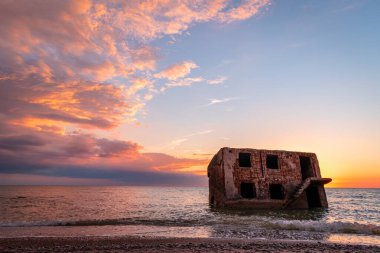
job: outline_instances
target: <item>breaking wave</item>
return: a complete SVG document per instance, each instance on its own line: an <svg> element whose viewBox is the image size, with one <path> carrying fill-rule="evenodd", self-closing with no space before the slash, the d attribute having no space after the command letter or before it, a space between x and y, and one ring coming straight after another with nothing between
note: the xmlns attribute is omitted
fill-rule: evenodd
<svg viewBox="0 0 380 253"><path fill-rule="evenodd" d="M329 222L306 220L263 220L252 225L245 224L245 227L253 230L257 229L280 230L291 230L315 232L330 233L355 234L375 235L380 237L380 226L368 224L354 223L337 221L333 222ZM88 220L66 221L41 221L29 222L7 223L0 224L0 227L27 227L50 226L115 226L140 225L151 226L174 227L195 227L206 226L210 227L223 225L223 223L212 221L183 220L139 219L133 219L126 218L122 219L110 219ZM225 223L225 225L230 228L235 226L232 223ZM243 224L235 224L237 229Z"/></svg>
<svg viewBox="0 0 380 253"><path fill-rule="evenodd" d="M380 226L373 225L369 224L363 224L355 222L354 223L337 221L335 222L308 221L293 220L282 220L278 221L267 222L266 227L269 228L287 230L297 230L302 231L321 232L338 233L351 234L361 234L376 235L380 235Z"/></svg>

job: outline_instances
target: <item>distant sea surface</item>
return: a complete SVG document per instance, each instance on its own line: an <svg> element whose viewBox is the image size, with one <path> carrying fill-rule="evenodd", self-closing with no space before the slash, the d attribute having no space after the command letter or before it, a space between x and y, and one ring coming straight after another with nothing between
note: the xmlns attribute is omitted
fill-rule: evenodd
<svg viewBox="0 0 380 253"><path fill-rule="evenodd" d="M254 238L266 240L319 240L344 243L375 244L380 245L380 189L326 189L329 205L329 209L297 210L218 210L208 206L208 188L150 187L87 187L33 186L0 186L0 237L57 236L116 236L131 235L136 236L187 237Z"/></svg>

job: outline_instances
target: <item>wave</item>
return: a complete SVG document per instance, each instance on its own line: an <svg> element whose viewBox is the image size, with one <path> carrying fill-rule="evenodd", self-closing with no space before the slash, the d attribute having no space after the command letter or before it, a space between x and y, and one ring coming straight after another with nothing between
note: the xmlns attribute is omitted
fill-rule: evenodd
<svg viewBox="0 0 380 253"><path fill-rule="evenodd" d="M180 226L184 227L189 226L198 226L197 221L189 220L160 220L148 219L150 220L142 219L132 219L125 218L121 219L111 219L87 220L65 221L44 221L22 222L6 223L0 224L0 227L25 227L48 226L97 226L118 225L140 225L163 226Z"/></svg>
<svg viewBox="0 0 380 253"><path fill-rule="evenodd" d="M363 224L355 222L354 223L337 221L333 222L310 221L288 220L281 220L279 221L273 221L267 222L266 226L267 228L287 230L295 230L317 232L328 232L332 233L355 234L380 235L380 226L369 224Z"/></svg>
<svg viewBox="0 0 380 253"><path fill-rule="evenodd" d="M0 224L0 227L27 227L50 226L111 226L134 225L156 226L169 227L192 227L207 226L211 227L216 226L223 226L233 230L249 226L251 229L255 229L251 224L244 223L244 224L236 222L235 224L230 221L226 223L211 221L188 220L144 219L123 218L121 219L77 220L75 221L42 221L26 222L4 223ZM256 223L255 225L256 229L261 228L275 230L292 230L316 232L331 233L354 234L363 234L380 236L380 226L370 224L366 224L336 221L334 222L329 222L306 220L267 220Z"/></svg>

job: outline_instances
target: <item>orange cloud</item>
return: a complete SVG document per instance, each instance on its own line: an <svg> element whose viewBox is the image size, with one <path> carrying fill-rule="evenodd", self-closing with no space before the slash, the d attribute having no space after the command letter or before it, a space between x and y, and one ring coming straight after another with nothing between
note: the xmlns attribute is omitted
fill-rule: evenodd
<svg viewBox="0 0 380 253"><path fill-rule="evenodd" d="M146 46L135 49L129 51L129 52L133 61L133 65L135 69L142 70L146 70L144 69L150 70L154 70L156 67L156 63L157 57L156 50L151 47Z"/></svg>
<svg viewBox="0 0 380 253"><path fill-rule="evenodd" d="M7 116L9 121L19 124L24 122L26 126L34 127L49 121L50 127L54 120L59 126L63 123L67 125L76 125L82 127L88 127L105 129L117 126L125 117L133 117L136 112L135 107L139 105L139 101L128 99L125 89L122 87L117 87L113 85L103 85L95 83L90 83L68 82L57 84L40 84L38 78L34 80L30 79L27 84L22 81L18 81L0 80L1 85L0 88L1 107L0 112Z"/></svg>
<svg viewBox="0 0 380 253"><path fill-rule="evenodd" d="M1 72L0 81L17 83L18 87L11 90L26 94L21 100L28 103L42 106L51 110L61 111L64 115L55 112L43 113L37 117L29 114L27 118L44 118L88 126L97 124L102 128L116 126L121 118L134 116L156 92L153 86L154 80L150 80L150 85L142 85L137 81L149 77L164 78L174 82L169 84L166 88L177 86L188 86L195 82L200 82L200 78L179 79L188 75L197 65L191 61L184 61L172 65L158 73L152 74L156 69L158 58L158 49L148 45L151 40L167 35L180 34L194 23L214 21L226 23L249 18L270 2L262 0L244 1L238 4L223 0L201 1L195 6L192 1L129 1L99 2L70 0L66 1L53 0L48 3L40 0L28 1L0 1L0 54ZM111 107L102 102L89 102L89 98L74 85L100 90L96 96L115 102ZM99 111L112 116L109 120L101 117L94 121L93 111ZM110 95L108 89L118 90L118 94ZM93 110L88 106L83 109L83 105L91 103ZM105 90L108 98L101 95ZM135 91L146 91L139 94ZM107 88L100 88L99 84ZM40 87L35 86L38 82Z"/></svg>
<svg viewBox="0 0 380 253"><path fill-rule="evenodd" d="M176 80L187 75L191 72L192 69L200 67L191 61L184 61L179 63L175 64L174 64L163 70L155 75L155 77L160 78L165 78L171 80Z"/></svg>
<svg viewBox="0 0 380 253"><path fill-rule="evenodd" d="M135 37L147 39L155 38L163 34L169 35L178 34L188 29L191 24L197 22L205 22L212 21L228 23L233 21L246 19L256 14L260 9L269 4L269 0L247 0L237 4L232 1L220 0L210 0L198 1L197 4L189 0L180 1L174 0L166 1L146 1L134 2L130 1L122 3L122 11L117 12L117 23L127 25L129 28L128 33Z"/></svg>
<svg viewBox="0 0 380 253"><path fill-rule="evenodd" d="M258 12L261 8L270 4L270 0L246 0L236 7L232 8L225 12L219 13L218 18L221 22L224 22L229 23L234 21L243 20L244 20L258 13Z"/></svg>
<svg viewBox="0 0 380 253"><path fill-rule="evenodd" d="M133 95L137 93L138 91L143 90L147 88L150 88L152 92L153 90L153 85L152 81L144 78L137 78L132 80L132 84L127 90L128 94Z"/></svg>
<svg viewBox="0 0 380 253"><path fill-rule="evenodd" d="M88 179L89 183L94 178L93 184L98 179L103 179L108 182L118 183L143 183L155 178L157 182L150 182L156 184L164 183L168 184L173 180L183 180L187 184L202 179L188 174L194 174L191 169L195 166L206 166L207 160L178 158L163 153L140 153L142 147L135 142L99 138L92 135L79 133L60 135L53 132L31 132L21 126L20 128L13 128L13 133L0 135L0 174L5 174L0 183L5 183L13 174L39 176L43 177L48 176L54 177L73 178L73 183L78 179ZM5 130L6 126L0 123L0 129ZM18 176L19 180L23 180L23 176ZM33 179L28 182L33 184ZM186 182L186 178L191 181Z"/></svg>
<svg viewBox="0 0 380 253"><path fill-rule="evenodd" d="M91 177L91 168L96 168L96 174L109 170L109 178L117 178L119 171L137 170L163 173L164 169L175 173L188 170L191 166L203 166L204 160L190 159L184 160L163 154L145 154L140 152L141 147L136 143L130 141L99 138L94 135L94 130L114 128L126 121L133 121L138 113L143 111L145 104L157 93L156 78L163 78L170 81L163 89L178 86L187 86L197 82L220 83L220 80L208 81L201 77L188 77L192 70L198 67L193 61L183 61L172 65L158 73L159 49L151 45L152 41L161 37L184 33L190 26L197 23L214 21L225 23L249 18L270 2L262 0L246 1L239 3L223 0L200 1L195 4L191 0L179 1L175 0L155 1L102 1L52 0L48 2L41 0L21 0L17 1L0 1L0 173L28 173L46 175L66 176L71 173L79 177ZM132 174L137 177L142 174Z"/></svg>

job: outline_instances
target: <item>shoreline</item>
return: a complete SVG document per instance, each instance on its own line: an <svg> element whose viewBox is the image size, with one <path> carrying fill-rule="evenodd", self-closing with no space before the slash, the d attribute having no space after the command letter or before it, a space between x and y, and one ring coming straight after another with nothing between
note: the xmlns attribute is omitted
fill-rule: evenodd
<svg viewBox="0 0 380 253"><path fill-rule="evenodd" d="M270 240L258 239L212 238L184 238L162 237L157 237L115 236L110 237L108 236L52 237L42 237L0 238L0 252L94 252L144 252L148 253L155 252L285 252L355 252L380 252L380 246L375 245L349 244L335 243L323 241Z"/></svg>

